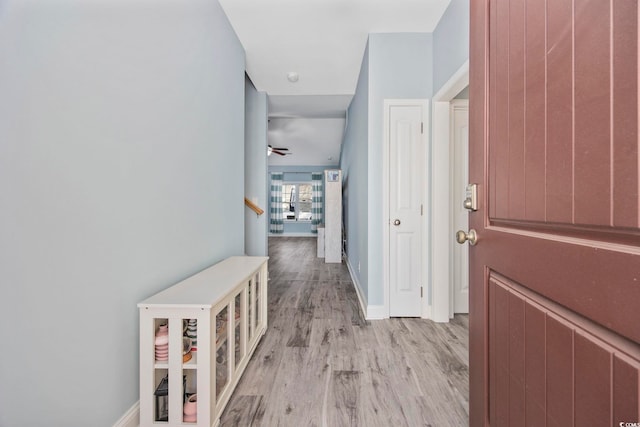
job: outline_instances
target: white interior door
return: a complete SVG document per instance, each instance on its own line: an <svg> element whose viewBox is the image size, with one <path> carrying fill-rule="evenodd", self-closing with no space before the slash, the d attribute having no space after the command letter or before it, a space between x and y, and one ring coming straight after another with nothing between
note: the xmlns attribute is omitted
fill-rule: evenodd
<svg viewBox="0 0 640 427"><path fill-rule="evenodd" d="M462 206L466 196L466 187L469 183L468 178L469 159L468 154L469 129L468 120L468 100L454 100L451 104L451 116L452 125L451 129L452 169L451 201L452 223L451 236L455 235L455 230L468 230L468 211ZM452 269L451 273L452 283L452 297L453 313L468 313L469 307L469 245L452 244Z"/></svg>
<svg viewBox="0 0 640 427"><path fill-rule="evenodd" d="M388 104L385 112L388 116L389 176L389 316L421 317L421 267L420 263L422 246L421 235L422 176L423 120L426 114L426 106L419 102L406 103Z"/></svg>

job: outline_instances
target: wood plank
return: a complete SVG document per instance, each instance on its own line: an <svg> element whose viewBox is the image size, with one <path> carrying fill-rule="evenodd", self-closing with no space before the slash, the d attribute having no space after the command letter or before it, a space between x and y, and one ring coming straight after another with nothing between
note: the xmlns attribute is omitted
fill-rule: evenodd
<svg viewBox="0 0 640 427"><path fill-rule="evenodd" d="M300 347L293 347L284 349L283 359L274 381L272 394L266 397L264 414L262 419L257 420L260 425L268 426L285 425L313 425L317 426L321 425L322 413L322 404L320 396L324 396L325 384L325 378L332 373L325 360L311 356L312 349Z"/></svg>
<svg viewBox="0 0 640 427"><path fill-rule="evenodd" d="M611 356L610 352L593 341L579 333L576 333L574 346L575 362L575 425L609 425L611 420Z"/></svg>
<svg viewBox="0 0 640 427"><path fill-rule="evenodd" d="M639 228L640 224L639 180L638 141L638 6L637 0L615 0L613 4L613 154L614 173L613 178L613 226Z"/></svg>
<svg viewBox="0 0 640 427"><path fill-rule="evenodd" d="M497 136L498 122L498 104L497 93L499 85L497 83L497 55L491 55L488 59L488 66L489 70L487 77L489 84L488 108L490 115L488 126L488 130L492 136ZM488 194L494 194L497 190L497 169L494 164L490 164L488 175ZM490 25L488 29L490 39L489 44L490 51L497 52L498 36L497 25ZM497 217L496 210L496 197L488 197L489 201L488 211L488 215L491 219ZM490 144L488 155L491 160L496 159L497 154L495 144ZM497 14L497 6L490 8L490 20L495 22ZM472 159L474 155L480 155L480 153L471 151L476 147L471 143L469 146L469 159ZM473 123L472 117L475 110L470 109L469 114L469 124ZM470 92L473 87L477 87L479 82L470 82ZM470 167L474 164L470 161ZM470 128L470 138L472 134Z"/></svg>
<svg viewBox="0 0 640 427"><path fill-rule="evenodd" d="M298 309L292 309L291 312L294 313L290 317L291 325L290 332L290 336L286 344L287 347L309 347L309 342L311 330L311 322L313 318L313 309L300 308Z"/></svg>
<svg viewBox="0 0 640 427"><path fill-rule="evenodd" d="M521 220L525 218L525 105L525 21L524 0L509 0L509 68L508 90L509 96L508 167L509 206L508 219Z"/></svg>
<svg viewBox="0 0 640 427"><path fill-rule="evenodd" d="M525 9L525 64L525 154L524 166L525 180L525 219L535 221L544 221L546 208L545 186L546 117L546 54L545 19L546 7L542 7L539 0L526 0Z"/></svg>
<svg viewBox="0 0 640 427"><path fill-rule="evenodd" d="M220 424L221 427L230 426L243 426L247 427L255 425L255 420L263 418L264 407L262 406L263 400L263 396L239 396L231 402L229 404L225 410L224 416Z"/></svg>
<svg viewBox="0 0 640 427"><path fill-rule="evenodd" d="M509 352L508 356L509 360L509 425L525 425L525 315L525 306L524 299L520 296L510 292L509 297L509 319L508 323L509 333Z"/></svg>
<svg viewBox="0 0 640 427"><path fill-rule="evenodd" d="M573 140L573 98L572 87L564 82L573 80L572 66L573 61L572 52L572 0L555 0L547 2L547 116L546 175L546 215L547 221L560 223L571 223L573 212L573 160L572 145L566 142Z"/></svg>
<svg viewBox="0 0 640 427"><path fill-rule="evenodd" d="M496 79L499 83L496 87L496 114L498 118L495 123L495 127L492 132L498 140L508 141L509 135L510 112L509 97L509 76L508 72L509 56L509 27L508 23L509 13L509 0L500 0L496 2L497 23L496 30ZM495 200L495 210L491 216L495 218L509 218L509 156L507 144L501 144L496 147L494 154L494 161L490 162L490 167L495 168L495 184L494 188Z"/></svg>
<svg viewBox="0 0 640 427"><path fill-rule="evenodd" d="M496 379L497 365L497 357L486 358L489 365L488 370L489 379L486 379L489 389L487 399L489 404L488 413L489 422L495 424L497 423L497 398L493 398L497 395L497 383ZM490 281L488 293L488 303L489 307L487 319L489 331L489 349L488 353L491 355L497 354L497 349L495 328L496 318L496 311L494 308L496 305L496 299L495 284ZM483 415L488 409L482 408ZM486 418L485 414L482 419Z"/></svg>
<svg viewBox="0 0 640 427"><path fill-rule="evenodd" d="M488 308L495 313L492 329L495 342L494 350L495 358L494 374L493 379L496 388L495 395L495 420L493 420L496 426L509 426L510 395L509 384L510 363L509 354L509 342L510 338L509 333L509 292L492 280L491 284L492 290L495 294L495 301L493 307Z"/></svg>
<svg viewBox="0 0 640 427"><path fill-rule="evenodd" d="M268 395L272 391L275 378L279 370L284 347L283 336L279 334L265 334L258 345L237 386L236 391L237 395ZM233 403L233 397L229 403Z"/></svg>
<svg viewBox="0 0 640 427"><path fill-rule="evenodd" d="M610 108L611 102L610 81L610 2L601 0L580 0L575 3L574 67L575 115L574 178L574 223L582 224L609 226L611 222L611 131Z"/></svg>
<svg viewBox="0 0 640 427"><path fill-rule="evenodd" d="M613 374L614 378L613 385L613 424L614 426L629 422L632 420L640 419L640 413L639 409L640 403L639 389L640 379L640 375L638 363L631 362L621 355L615 355L613 362Z"/></svg>
<svg viewBox="0 0 640 427"><path fill-rule="evenodd" d="M525 390L526 394L525 401L526 425L537 426L545 424L546 399L545 350L546 352L545 343L546 336L545 325L545 313L536 306L528 302L525 309Z"/></svg>
<svg viewBox="0 0 640 427"><path fill-rule="evenodd" d="M546 350L547 354L546 362L547 426L552 427L561 427L573 424L574 405L573 390L573 331L558 319L552 316L547 316L546 328L547 332Z"/></svg>
<svg viewBox="0 0 640 427"><path fill-rule="evenodd" d="M357 371L333 371L332 375L330 393L331 398L328 407L328 413L326 418L328 421L328 425L343 426L357 426L362 416L360 414L361 408L359 403L361 384L360 385L361 372Z"/></svg>

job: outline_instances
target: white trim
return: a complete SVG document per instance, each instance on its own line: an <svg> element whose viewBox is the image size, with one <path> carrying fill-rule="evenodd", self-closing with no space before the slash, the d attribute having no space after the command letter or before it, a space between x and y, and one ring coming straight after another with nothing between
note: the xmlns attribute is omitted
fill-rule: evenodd
<svg viewBox="0 0 640 427"><path fill-rule="evenodd" d="M467 59L461 66L448 80L433 97L433 102L448 102L451 100L466 87L469 85L469 62Z"/></svg>
<svg viewBox="0 0 640 427"><path fill-rule="evenodd" d="M433 99L433 135L431 171L431 186L432 190L430 202L432 238L431 243L431 307L431 319L437 322L448 322L450 317L451 281L450 273L451 253L450 247L453 237L450 232L450 219L451 215L450 202L450 152L449 148L450 136L450 101L469 84L469 64L467 60L451 77L436 94Z"/></svg>
<svg viewBox="0 0 640 427"><path fill-rule="evenodd" d="M383 244L382 253L382 274L383 296L383 316L389 317L390 313L390 305L389 301L390 297L390 282L389 273L390 269L389 265L390 247L389 236L390 228L389 205L389 165L390 149L389 134L390 130L389 115L390 106L393 100L384 99L383 112L384 123L383 126L383 141L382 164L382 233L383 231L382 240Z"/></svg>
<svg viewBox="0 0 640 427"><path fill-rule="evenodd" d="M423 304L423 310L424 310L422 318L425 319L432 319L433 315L432 314L432 306L428 304L427 298L425 296L424 300L425 300Z"/></svg>
<svg viewBox="0 0 640 427"><path fill-rule="evenodd" d="M138 427L140 423L139 424L140 412L140 403L138 400L132 407L128 409L125 413L119 420L114 423L113 427Z"/></svg>
<svg viewBox="0 0 640 427"><path fill-rule="evenodd" d="M450 102L434 102L433 117L433 142L432 147L433 159L431 170L432 175L431 182L432 193L431 204L431 222L432 232L431 253L432 315L431 319L438 322L448 322L449 318L450 296L450 248L452 236L450 234L450 162L449 144L450 138Z"/></svg>
<svg viewBox="0 0 640 427"><path fill-rule="evenodd" d="M430 113L428 109L424 111L423 123L425 121L425 128L423 132L423 167L421 168L424 172L421 178L423 214L421 224L422 229L421 242L421 276L420 278L423 289L422 300L422 309L421 318L430 320L432 312L429 297L429 273L432 266L428 263L422 260L428 260L431 249L429 245L431 238L431 231L430 226L432 214L429 206L429 202L431 193L431 178L429 172L429 168L432 148L429 146L433 143L430 137L430 129L431 125L428 119Z"/></svg>
<svg viewBox="0 0 640 427"><path fill-rule="evenodd" d="M268 237L317 237L317 234L311 233L282 233L274 234L270 233Z"/></svg>
<svg viewBox="0 0 640 427"><path fill-rule="evenodd" d="M390 312L389 296L390 292L389 264L390 248L389 236L390 228L389 205L389 173L390 142L389 133L390 129L389 116L390 107L400 105L423 107L421 120L424 126L422 136L422 148L424 155L424 165L428 165L430 160L428 147L429 139L429 104L427 99L384 99L384 107L383 112L384 116L382 166L382 184L383 254L383 281L384 301L382 306L368 306L368 314L373 319L389 318ZM425 250L425 245L429 240L429 228L425 226L429 214L426 208L423 217L421 239L421 251ZM424 289L428 289L427 285L426 266L422 263L423 267L420 272L420 282ZM425 170L420 183L422 189L428 186L428 174ZM426 304L426 294L423 299L421 318L427 315ZM421 203L425 206L427 198L422 198ZM426 259L425 253L420 254L420 259ZM420 191L425 192L428 198L428 189ZM420 169L427 170L426 166Z"/></svg>
<svg viewBox="0 0 640 427"><path fill-rule="evenodd" d="M389 318L388 309L385 309L385 305L367 305L367 315L366 320L380 320Z"/></svg>
<svg viewBox="0 0 640 427"><path fill-rule="evenodd" d="M361 309L364 315L365 319L368 319L367 312L367 307L365 303L364 292L362 288L359 280L348 257L345 255L345 261L353 283L354 283L354 287L356 292Z"/></svg>
<svg viewBox="0 0 640 427"><path fill-rule="evenodd" d="M463 203L459 200L455 200L454 197L455 192L452 186L454 182L455 169L456 165L455 150L454 144L452 144L455 130L455 110L464 110L468 112L469 99L452 99L449 103L449 127L450 131L449 138L450 143L449 146L449 179L450 195L449 210L450 214L449 221L449 236L453 236L457 230L455 226L456 221L455 216L455 208L456 204ZM450 259L449 266L449 277L451 281L449 288L449 318L454 318L455 296L455 285L453 281L454 275L454 266L460 262L455 256L455 244L450 239L449 248Z"/></svg>
<svg viewBox="0 0 640 427"><path fill-rule="evenodd" d="M363 290L359 280L355 274L353 267L349 259L345 256L346 264L354 285L359 302L361 308L364 314L365 320L376 320L387 319L389 318L388 311L389 310L385 311L385 305L365 305L364 291Z"/></svg>

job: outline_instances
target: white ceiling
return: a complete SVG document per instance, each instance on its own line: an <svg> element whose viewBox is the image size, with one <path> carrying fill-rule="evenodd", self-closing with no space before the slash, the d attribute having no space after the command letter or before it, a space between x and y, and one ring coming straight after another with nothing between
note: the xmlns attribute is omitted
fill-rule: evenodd
<svg viewBox="0 0 640 427"><path fill-rule="evenodd" d="M282 156L275 154L270 155L268 162L270 166L295 165L334 166L339 163L340 145L345 124L345 119L341 118L271 118L268 127L268 141L274 147L286 147L291 155Z"/></svg>
<svg viewBox="0 0 640 427"><path fill-rule="evenodd" d="M343 120L347 108L355 89L368 34L391 32L432 32L451 0L219 0L245 50L247 72L258 91L266 91L270 99L269 143L273 146L297 147L292 156L270 156L269 163L283 165L325 165L323 158L312 159L313 156L339 156L342 133L336 133L338 120ZM299 80L293 84L286 79L289 72L298 72ZM302 122L294 126L296 116Z"/></svg>
<svg viewBox="0 0 640 427"><path fill-rule="evenodd" d="M298 117L321 118L344 118L346 111L352 99L352 94L347 95L269 95L269 113L270 117Z"/></svg>

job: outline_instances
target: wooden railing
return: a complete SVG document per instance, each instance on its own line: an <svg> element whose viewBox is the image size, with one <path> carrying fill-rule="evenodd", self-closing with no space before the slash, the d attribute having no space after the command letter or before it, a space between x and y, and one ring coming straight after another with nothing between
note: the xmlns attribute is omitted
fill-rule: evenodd
<svg viewBox="0 0 640 427"><path fill-rule="evenodd" d="M244 199L245 203L245 205L255 212L258 216L263 214L264 212L265 211L245 197Z"/></svg>

